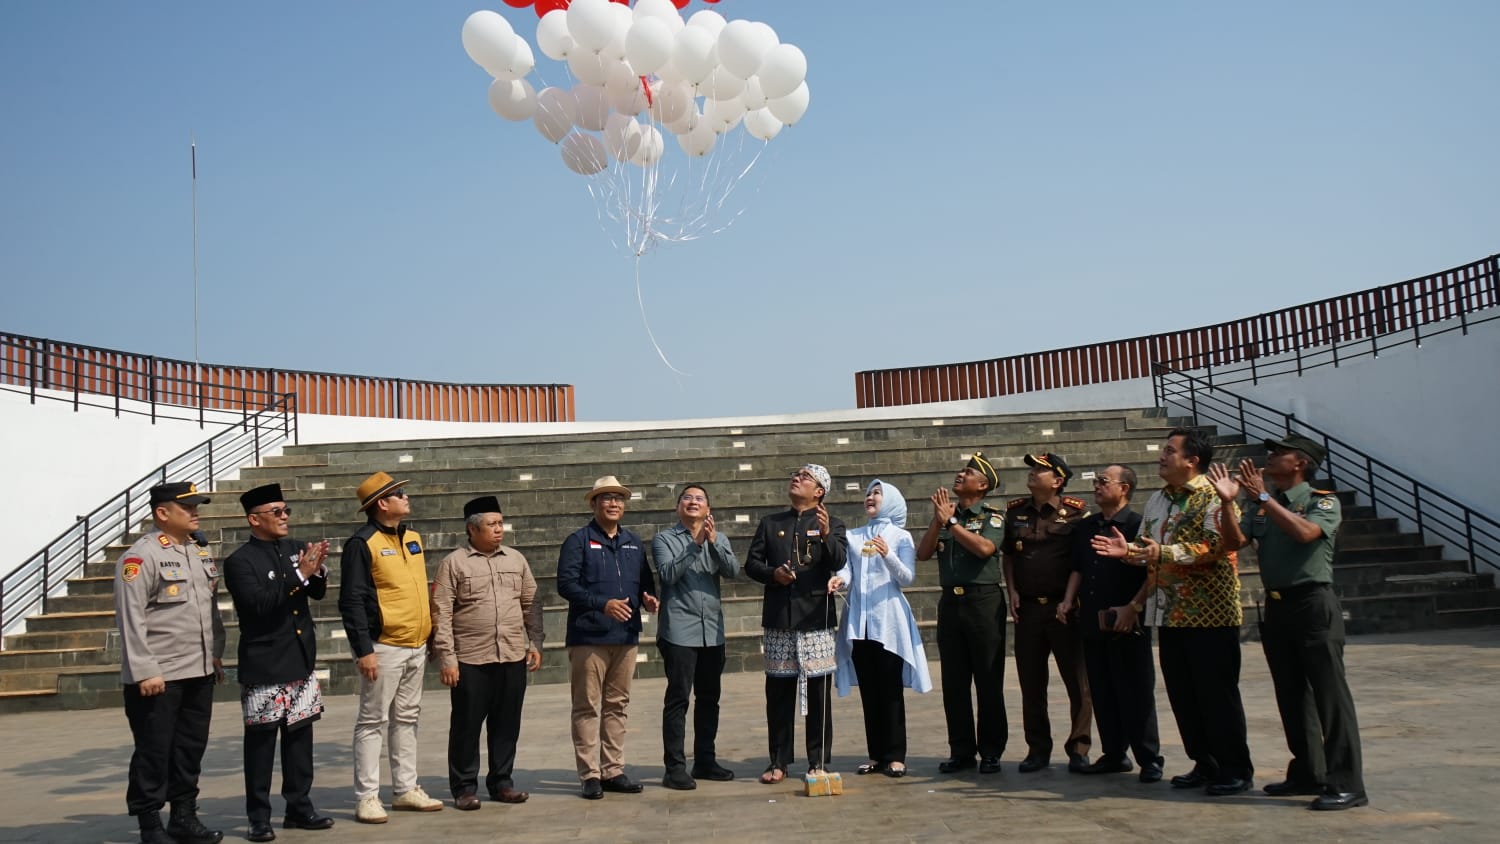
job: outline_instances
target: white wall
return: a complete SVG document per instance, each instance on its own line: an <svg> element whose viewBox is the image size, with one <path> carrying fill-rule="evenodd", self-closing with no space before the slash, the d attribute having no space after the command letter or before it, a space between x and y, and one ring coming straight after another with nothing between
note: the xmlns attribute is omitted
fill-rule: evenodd
<svg viewBox="0 0 1500 844"><path fill-rule="evenodd" d="M1232 391L1288 412L1442 492L1491 517L1500 518L1500 366L1500 319L1471 327L1468 337L1455 332L1429 337L1438 326L1425 329L1421 348L1411 344L1383 350L1378 358L1368 356L1307 372L1301 376L1277 376L1257 384L1237 384Z"/></svg>

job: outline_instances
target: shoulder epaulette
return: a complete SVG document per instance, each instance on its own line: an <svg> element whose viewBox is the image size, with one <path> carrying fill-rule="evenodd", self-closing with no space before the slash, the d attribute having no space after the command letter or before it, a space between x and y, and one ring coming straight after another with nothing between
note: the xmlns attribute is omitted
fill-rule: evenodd
<svg viewBox="0 0 1500 844"><path fill-rule="evenodd" d="M1313 488L1309 491L1315 495L1320 495L1324 496L1337 494L1332 490L1322 490Z"/></svg>
<svg viewBox="0 0 1500 844"><path fill-rule="evenodd" d="M1030 497L1022 497L1013 500L1007 503L1006 509L1012 509L1022 505L1032 500Z"/></svg>
<svg viewBox="0 0 1500 844"><path fill-rule="evenodd" d="M981 506L983 511L987 511L993 513L1002 513L1003 511L1001 508L984 502Z"/></svg>
<svg viewBox="0 0 1500 844"><path fill-rule="evenodd" d="M1088 506L1086 502L1081 499L1069 496L1061 496L1061 502L1066 506L1081 511L1086 510Z"/></svg>

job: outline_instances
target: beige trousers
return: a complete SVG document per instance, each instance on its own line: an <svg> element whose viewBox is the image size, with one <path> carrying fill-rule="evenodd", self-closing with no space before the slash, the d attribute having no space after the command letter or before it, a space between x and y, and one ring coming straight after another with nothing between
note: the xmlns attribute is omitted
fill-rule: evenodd
<svg viewBox="0 0 1500 844"><path fill-rule="evenodd" d="M571 730L580 782L592 778L609 779L624 773L624 742L629 699L637 652L636 645L586 645L568 647L572 705Z"/></svg>

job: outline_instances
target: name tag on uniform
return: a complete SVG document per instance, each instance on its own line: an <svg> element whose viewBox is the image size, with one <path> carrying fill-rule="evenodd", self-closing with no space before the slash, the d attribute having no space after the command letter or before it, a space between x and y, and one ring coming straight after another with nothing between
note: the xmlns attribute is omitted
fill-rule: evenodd
<svg viewBox="0 0 1500 844"><path fill-rule="evenodd" d="M806 531L806 536L813 537L820 536L821 534L819 529L810 529Z"/></svg>
<svg viewBox="0 0 1500 844"><path fill-rule="evenodd" d="M592 550L602 550L603 548L602 544L596 541L589 540L589 548Z"/></svg>
<svg viewBox="0 0 1500 844"><path fill-rule="evenodd" d="M398 553L393 549L386 548L380 550L380 556L394 556Z"/></svg>

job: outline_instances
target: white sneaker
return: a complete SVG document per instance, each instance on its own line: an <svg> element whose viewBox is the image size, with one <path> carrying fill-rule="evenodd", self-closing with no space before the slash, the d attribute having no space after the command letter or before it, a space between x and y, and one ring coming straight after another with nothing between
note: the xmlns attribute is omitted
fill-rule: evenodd
<svg viewBox="0 0 1500 844"><path fill-rule="evenodd" d="M382 824L388 822L388 816L378 796L372 796L361 799L357 805L355 816L356 822L371 824Z"/></svg>
<svg viewBox="0 0 1500 844"><path fill-rule="evenodd" d="M429 797L421 787L417 786L409 791L395 797L392 806L394 810L408 811L431 812L440 811L443 807L443 802Z"/></svg>

